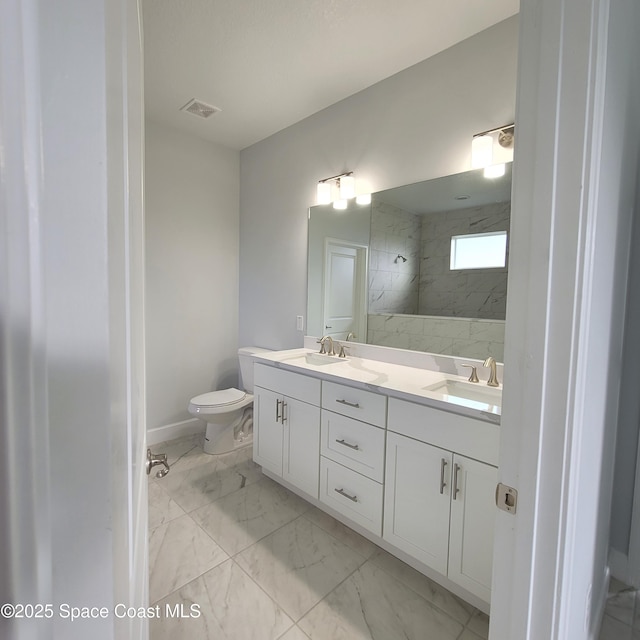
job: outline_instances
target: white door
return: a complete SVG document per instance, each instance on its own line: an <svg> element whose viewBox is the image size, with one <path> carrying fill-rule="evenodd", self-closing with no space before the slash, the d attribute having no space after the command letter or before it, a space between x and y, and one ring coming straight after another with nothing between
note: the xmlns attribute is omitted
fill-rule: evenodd
<svg viewBox="0 0 640 640"><path fill-rule="evenodd" d="M0 363L6 375L0 381L0 411L6 430L0 438L0 503L4 506L0 532L7 559L0 576L0 591L8 602L53 604L54 613L61 604L113 608L117 602L136 608L147 605L147 512L145 466L142 163L143 120L141 31L138 2L84 3L49 3L30 0L0 2L0 146L4 160L0 193L0 253L3 267L0 281L3 327L0 337ZM72 621L54 614L44 628L26 620L0 621L0 637L90 637L94 640L120 638L143 640L148 634L143 618ZM78 99L85 105L81 113L68 107Z"/></svg>
<svg viewBox="0 0 640 640"><path fill-rule="evenodd" d="M323 319L323 334L338 339L346 339L349 332L353 333L356 341L364 342L366 337L366 307L367 295L366 279L367 247L327 238L325 246L325 265Z"/></svg>
<svg viewBox="0 0 640 640"><path fill-rule="evenodd" d="M449 539L449 525L451 486L452 453L388 431L387 442L383 538L446 576Z"/></svg>
<svg viewBox="0 0 640 640"><path fill-rule="evenodd" d="M450 540L448 575L450 579L487 602L490 600L492 573L493 545L496 511L495 502L495 490L497 482L497 468L459 455L453 454L453 494L451 504Z"/></svg>

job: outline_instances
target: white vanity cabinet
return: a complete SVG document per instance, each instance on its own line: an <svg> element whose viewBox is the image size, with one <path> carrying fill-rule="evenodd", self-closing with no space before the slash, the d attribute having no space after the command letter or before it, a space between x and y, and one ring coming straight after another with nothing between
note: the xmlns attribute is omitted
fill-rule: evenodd
<svg viewBox="0 0 640 640"><path fill-rule="evenodd" d="M313 497L318 499L320 431L320 380L256 363L254 371L254 460L266 469Z"/></svg>
<svg viewBox="0 0 640 640"><path fill-rule="evenodd" d="M384 456L386 415L386 397L369 391L323 381L322 395L320 481L320 501L378 536L382 533Z"/></svg>
<svg viewBox="0 0 640 640"><path fill-rule="evenodd" d="M383 538L487 602L490 598L495 514L494 496L497 479L497 467L459 453L455 449L472 450L470 444L476 437L474 430L493 432L488 423L391 398L389 405L385 486L385 512ZM454 430L449 422L453 419L458 424ZM497 448L489 457L493 461L497 455ZM486 453L482 445L479 453Z"/></svg>
<svg viewBox="0 0 640 640"><path fill-rule="evenodd" d="M388 432L387 437L384 532L383 538L425 564L446 575L449 549L449 520L450 514L452 453L398 434Z"/></svg>
<svg viewBox="0 0 640 640"><path fill-rule="evenodd" d="M280 366L256 363L254 370L254 460L263 467L267 475L279 481L403 559L479 607L490 602L494 526L496 511L494 502L499 444L499 423L387 395L381 390L363 388L362 383L346 379L344 383L317 375L302 373ZM347 363L339 364L347 372Z"/></svg>

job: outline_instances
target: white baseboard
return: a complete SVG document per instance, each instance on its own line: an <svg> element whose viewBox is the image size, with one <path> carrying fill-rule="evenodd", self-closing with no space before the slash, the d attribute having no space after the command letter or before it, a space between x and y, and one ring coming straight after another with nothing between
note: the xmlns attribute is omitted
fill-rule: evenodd
<svg viewBox="0 0 640 640"><path fill-rule="evenodd" d="M153 445L185 436L204 432L206 428L206 424L202 421L195 418L147 430L147 445Z"/></svg>

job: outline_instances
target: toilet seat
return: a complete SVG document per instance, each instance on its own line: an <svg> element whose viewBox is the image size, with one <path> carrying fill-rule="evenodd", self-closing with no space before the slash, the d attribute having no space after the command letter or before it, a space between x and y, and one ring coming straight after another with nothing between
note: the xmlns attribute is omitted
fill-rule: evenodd
<svg viewBox="0 0 640 640"><path fill-rule="evenodd" d="M191 399L191 404L204 408L229 407L241 403L247 399L248 393L234 388L227 389L209 392L197 396Z"/></svg>

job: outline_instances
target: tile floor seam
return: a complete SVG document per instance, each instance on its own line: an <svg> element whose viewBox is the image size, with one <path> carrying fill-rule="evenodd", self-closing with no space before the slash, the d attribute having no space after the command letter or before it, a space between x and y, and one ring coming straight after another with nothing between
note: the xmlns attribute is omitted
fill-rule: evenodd
<svg viewBox="0 0 640 640"><path fill-rule="evenodd" d="M337 536L320 525L307 516L309 510L308 510L298 516L304 518L313 525L320 529L335 540L344 545L348 547L357 555L363 558L363 562L359 565L358 569L369 560L370 560L373 554L368 557L364 556L354 549L348 544L342 540ZM342 523L336 519L336 522ZM374 542L372 544L377 547ZM366 538L363 539L367 540Z"/></svg>
<svg viewBox="0 0 640 640"><path fill-rule="evenodd" d="M298 618L295 622L296 625L311 611L322 603L327 598L337 589L356 573L356 572L360 570L363 565L359 565L333 588L322 597L319 601L315 603Z"/></svg>
<svg viewBox="0 0 640 640"><path fill-rule="evenodd" d="M473 616L476 610L481 611L474 606L474 612L470 613L465 623L453 617L450 613L446 611L441 607L434 603L430 601L421 594L414 588L409 584L400 578L395 576L389 571L380 565L376 563L373 557L369 559L376 567L382 571L387 575L401 583L410 590L431 606L435 608L440 612L447 616L459 624L463 625L463 632L467 627ZM428 576L422 575L433 582ZM451 593L443 587L440 587ZM439 587L442 585L438 585ZM471 629L468 630L472 631Z"/></svg>
<svg viewBox="0 0 640 640"><path fill-rule="evenodd" d="M297 622L286 610L281 603L277 601L275 597L270 594L237 562L236 562L234 558L229 558L260 590L273 602L283 611L285 615L291 619L293 623L291 627L285 631L282 635L286 635L294 626L297 626Z"/></svg>

